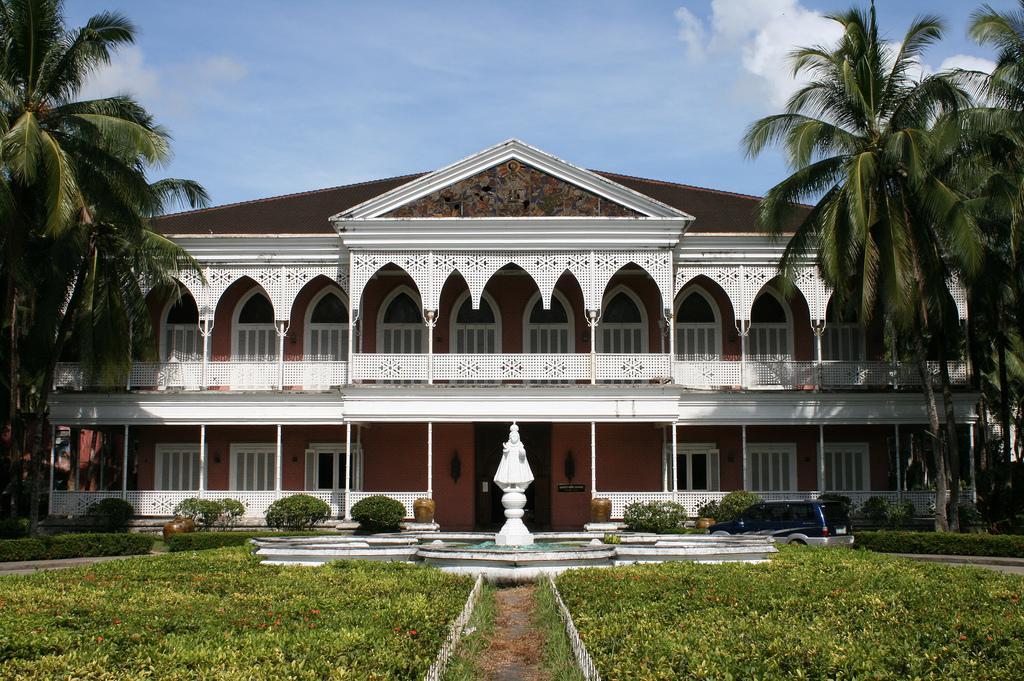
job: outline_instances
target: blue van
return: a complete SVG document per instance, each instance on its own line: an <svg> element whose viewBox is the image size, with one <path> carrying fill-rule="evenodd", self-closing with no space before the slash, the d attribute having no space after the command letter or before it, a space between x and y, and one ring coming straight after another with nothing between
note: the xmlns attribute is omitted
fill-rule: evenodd
<svg viewBox="0 0 1024 681"><path fill-rule="evenodd" d="M781 543L820 546L851 546L854 542L849 517L841 503L815 500L811 501L794 500L765 502L750 506L739 517L732 521L714 524L708 528L710 534L720 536L738 534L755 534L771 536Z"/></svg>

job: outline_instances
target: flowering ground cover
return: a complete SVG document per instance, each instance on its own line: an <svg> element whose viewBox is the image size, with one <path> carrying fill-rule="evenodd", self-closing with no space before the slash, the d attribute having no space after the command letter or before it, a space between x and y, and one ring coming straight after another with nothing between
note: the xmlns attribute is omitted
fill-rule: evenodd
<svg viewBox="0 0 1024 681"><path fill-rule="evenodd" d="M978 569L918 563L868 552L783 547L777 557L768 564L693 565L680 563L565 572L556 583L604 679L755 678L934 679L1020 679L1024 661L1024 578Z"/></svg>
<svg viewBox="0 0 1024 681"><path fill-rule="evenodd" d="M417 566L376 563L338 563L320 568L261 566L245 547L121 560L77 569L0 578L0 679L134 679L148 677L167 679L421 679L444 640L449 623L459 614L472 586L472 580Z"/></svg>

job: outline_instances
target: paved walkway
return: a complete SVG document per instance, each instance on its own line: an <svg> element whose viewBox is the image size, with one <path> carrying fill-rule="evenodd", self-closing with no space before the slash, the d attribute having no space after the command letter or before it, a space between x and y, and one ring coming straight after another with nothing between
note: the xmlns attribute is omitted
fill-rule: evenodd
<svg viewBox="0 0 1024 681"><path fill-rule="evenodd" d="M0 562L0 576L20 574L30 574L42 571L65 569L115 560L138 557L138 554L128 556L111 556L29 561ZM146 555L161 555L159 554L142 554Z"/></svg>
<svg viewBox="0 0 1024 681"><path fill-rule="evenodd" d="M924 562L933 562L951 566L969 566L980 567L1009 574L1024 575L1024 559L1019 558L999 557L965 556L922 554L911 554L897 553L892 555Z"/></svg>

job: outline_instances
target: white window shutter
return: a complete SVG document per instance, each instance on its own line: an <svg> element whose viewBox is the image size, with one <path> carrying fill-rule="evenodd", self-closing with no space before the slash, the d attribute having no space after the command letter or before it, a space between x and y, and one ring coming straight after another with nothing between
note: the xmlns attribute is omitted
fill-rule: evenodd
<svg viewBox="0 0 1024 681"><path fill-rule="evenodd" d="M314 490L318 489L318 482L317 478L318 466L318 453L312 449L305 449L305 490Z"/></svg>

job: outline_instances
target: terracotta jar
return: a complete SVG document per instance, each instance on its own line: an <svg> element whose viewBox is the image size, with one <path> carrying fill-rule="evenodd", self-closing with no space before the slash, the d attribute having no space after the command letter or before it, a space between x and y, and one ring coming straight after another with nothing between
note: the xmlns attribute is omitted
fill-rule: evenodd
<svg viewBox="0 0 1024 681"><path fill-rule="evenodd" d="M165 539L172 535L177 534L193 532L195 528L194 520L187 518L176 517L163 526L163 536Z"/></svg>
<svg viewBox="0 0 1024 681"><path fill-rule="evenodd" d="M715 523L715 519L711 518L701 517L696 520L695 525L695 529L707 529L711 525Z"/></svg>
<svg viewBox="0 0 1024 681"><path fill-rule="evenodd" d="M606 498L595 498L591 500L591 523L608 523L610 520L611 509L612 507L611 500Z"/></svg>
<svg viewBox="0 0 1024 681"><path fill-rule="evenodd" d="M435 510L436 506L434 500L427 498L417 498L413 504L414 518L416 523L423 524L428 524L433 523Z"/></svg>

